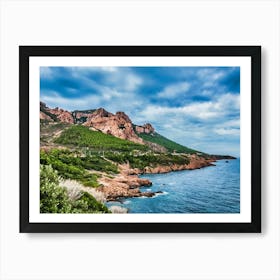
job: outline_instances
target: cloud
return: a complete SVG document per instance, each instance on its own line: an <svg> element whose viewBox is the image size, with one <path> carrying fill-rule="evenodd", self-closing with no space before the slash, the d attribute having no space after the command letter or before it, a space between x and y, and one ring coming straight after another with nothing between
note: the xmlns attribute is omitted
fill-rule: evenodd
<svg viewBox="0 0 280 280"><path fill-rule="evenodd" d="M143 81L141 77L133 72L130 68L126 67L41 67L41 89L52 90L58 91L65 95L69 93L73 94L76 90L83 94L92 91L101 94L105 91L108 92L113 91L117 92L130 91L136 91L142 85Z"/></svg>
<svg viewBox="0 0 280 280"><path fill-rule="evenodd" d="M126 67L94 67L91 73L90 70L86 75L88 79L94 80L98 80L101 85L113 88L116 90L123 91L135 91L142 85L143 81L141 77L133 72L130 68ZM102 77L102 79L99 78Z"/></svg>
<svg viewBox="0 0 280 280"><path fill-rule="evenodd" d="M195 118L202 120L206 120L213 119L225 116L231 112L235 112L239 110L239 96L228 93L221 96L217 100L213 101L203 102L195 102L184 106L178 107L171 107L155 105L150 105L146 107L142 113L142 115L146 116L151 119L160 118L165 115L169 115L185 117L189 116Z"/></svg>
<svg viewBox="0 0 280 280"><path fill-rule="evenodd" d="M131 73L129 74L127 74L120 78L118 82L120 82L122 87L126 90L129 91L133 91L137 89L142 83L142 79L138 76Z"/></svg>
<svg viewBox="0 0 280 280"><path fill-rule="evenodd" d="M68 98L61 96L58 92L52 91L45 91L41 92L41 101L42 101L52 108L55 107L59 107L68 110L76 110L77 108L84 109L92 109L100 107L102 103L102 97L95 95L90 95L84 98ZM96 106L92 107L93 103Z"/></svg>
<svg viewBox="0 0 280 280"><path fill-rule="evenodd" d="M221 128L213 130L218 134L221 135L232 135L239 136L240 134L240 130L235 128Z"/></svg>
<svg viewBox="0 0 280 280"><path fill-rule="evenodd" d="M203 81L203 87L210 87L215 85L215 83L226 75L226 71L222 70L224 69L210 68L204 68L196 72L199 79Z"/></svg>
<svg viewBox="0 0 280 280"><path fill-rule="evenodd" d="M163 90L157 94L157 97L162 98L172 98L176 97L181 94L184 93L185 93L189 90L190 86L191 85L187 82L182 82L174 84L173 84L166 86Z"/></svg>
<svg viewBox="0 0 280 280"><path fill-rule="evenodd" d="M227 121L223 123L223 126L228 127L239 128L240 126L240 119L238 118L239 119L234 119Z"/></svg>

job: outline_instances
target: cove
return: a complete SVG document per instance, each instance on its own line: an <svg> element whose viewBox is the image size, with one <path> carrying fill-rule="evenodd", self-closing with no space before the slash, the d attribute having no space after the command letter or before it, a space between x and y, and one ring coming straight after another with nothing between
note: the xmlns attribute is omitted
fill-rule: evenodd
<svg viewBox="0 0 280 280"><path fill-rule="evenodd" d="M139 177L150 179L154 185L147 187L142 187L141 191L161 192L150 198L145 197L129 198L116 202L107 202L108 206L116 205L127 208L129 213L240 213L240 159L232 160L219 160L215 162L215 166L211 166L194 170L188 170L171 172L163 174L144 174Z"/></svg>

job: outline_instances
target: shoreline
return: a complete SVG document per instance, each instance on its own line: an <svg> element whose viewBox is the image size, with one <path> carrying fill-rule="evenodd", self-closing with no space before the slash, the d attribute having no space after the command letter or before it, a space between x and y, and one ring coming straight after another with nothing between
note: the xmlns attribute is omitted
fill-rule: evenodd
<svg viewBox="0 0 280 280"><path fill-rule="evenodd" d="M143 171L137 168L130 168L129 164L118 165L121 172L114 177L103 176L97 181L102 185L96 189L102 192L105 196L107 202L112 201L118 201L123 198L138 197L151 197L155 196L159 192L141 192L140 188L144 186L151 186L152 182L148 179L143 178L139 178L139 175L152 174L162 174L176 171L191 170L199 169L211 166L215 166L214 162L218 160L230 160L236 158L230 157L218 158L215 156L212 158L207 159L200 157L196 155L192 155L189 164L180 165L174 164L167 166L145 167Z"/></svg>

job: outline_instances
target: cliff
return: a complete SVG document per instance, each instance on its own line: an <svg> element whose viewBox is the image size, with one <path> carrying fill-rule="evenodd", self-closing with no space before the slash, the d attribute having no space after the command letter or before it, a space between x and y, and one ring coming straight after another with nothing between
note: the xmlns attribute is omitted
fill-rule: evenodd
<svg viewBox="0 0 280 280"><path fill-rule="evenodd" d="M90 110L80 111L76 110L72 112L58 108L50 109L52 108L47 107L45 103L40 102L40 119L45 121L52 122L58 122L74 124L80 124L102 132L106 134L109 134L119 138L131 141L136 143L143 144L146 142L135 133L135 127L129 117L123 112L118 112L114 114L107 111L103 108L101 108L94 110ZM151 124L146 124L143 126L136 126L140 130L149 133L155 131Z"/></svg>

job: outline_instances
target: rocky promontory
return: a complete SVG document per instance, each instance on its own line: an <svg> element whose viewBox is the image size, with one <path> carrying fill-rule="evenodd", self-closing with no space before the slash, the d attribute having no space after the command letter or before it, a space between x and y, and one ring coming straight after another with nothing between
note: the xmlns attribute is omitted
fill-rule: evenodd
<svg viewBox="0 0 280 280"><path fill-rule="evenodd" d="M190 170L197 169L209 166L214 166L215 158L209 159L195 155L191 155L189 164L180 165L176 164L164 165L159 165L155 167L146 167L143 169L131 168L129 164L125 164L119 165L120 174L111 177L107 176L103 176L99 178L99 182L101 186L97 189L105 195L107 201L112 201L117 200L121 198L136 197L142 197L140 196L151 197L157 193L153 192L141 192L140 188L143 186L150 186L153 184L150 180L138 177L138 175L143 174L149 174L166 173L174 171Z"/></svg>

